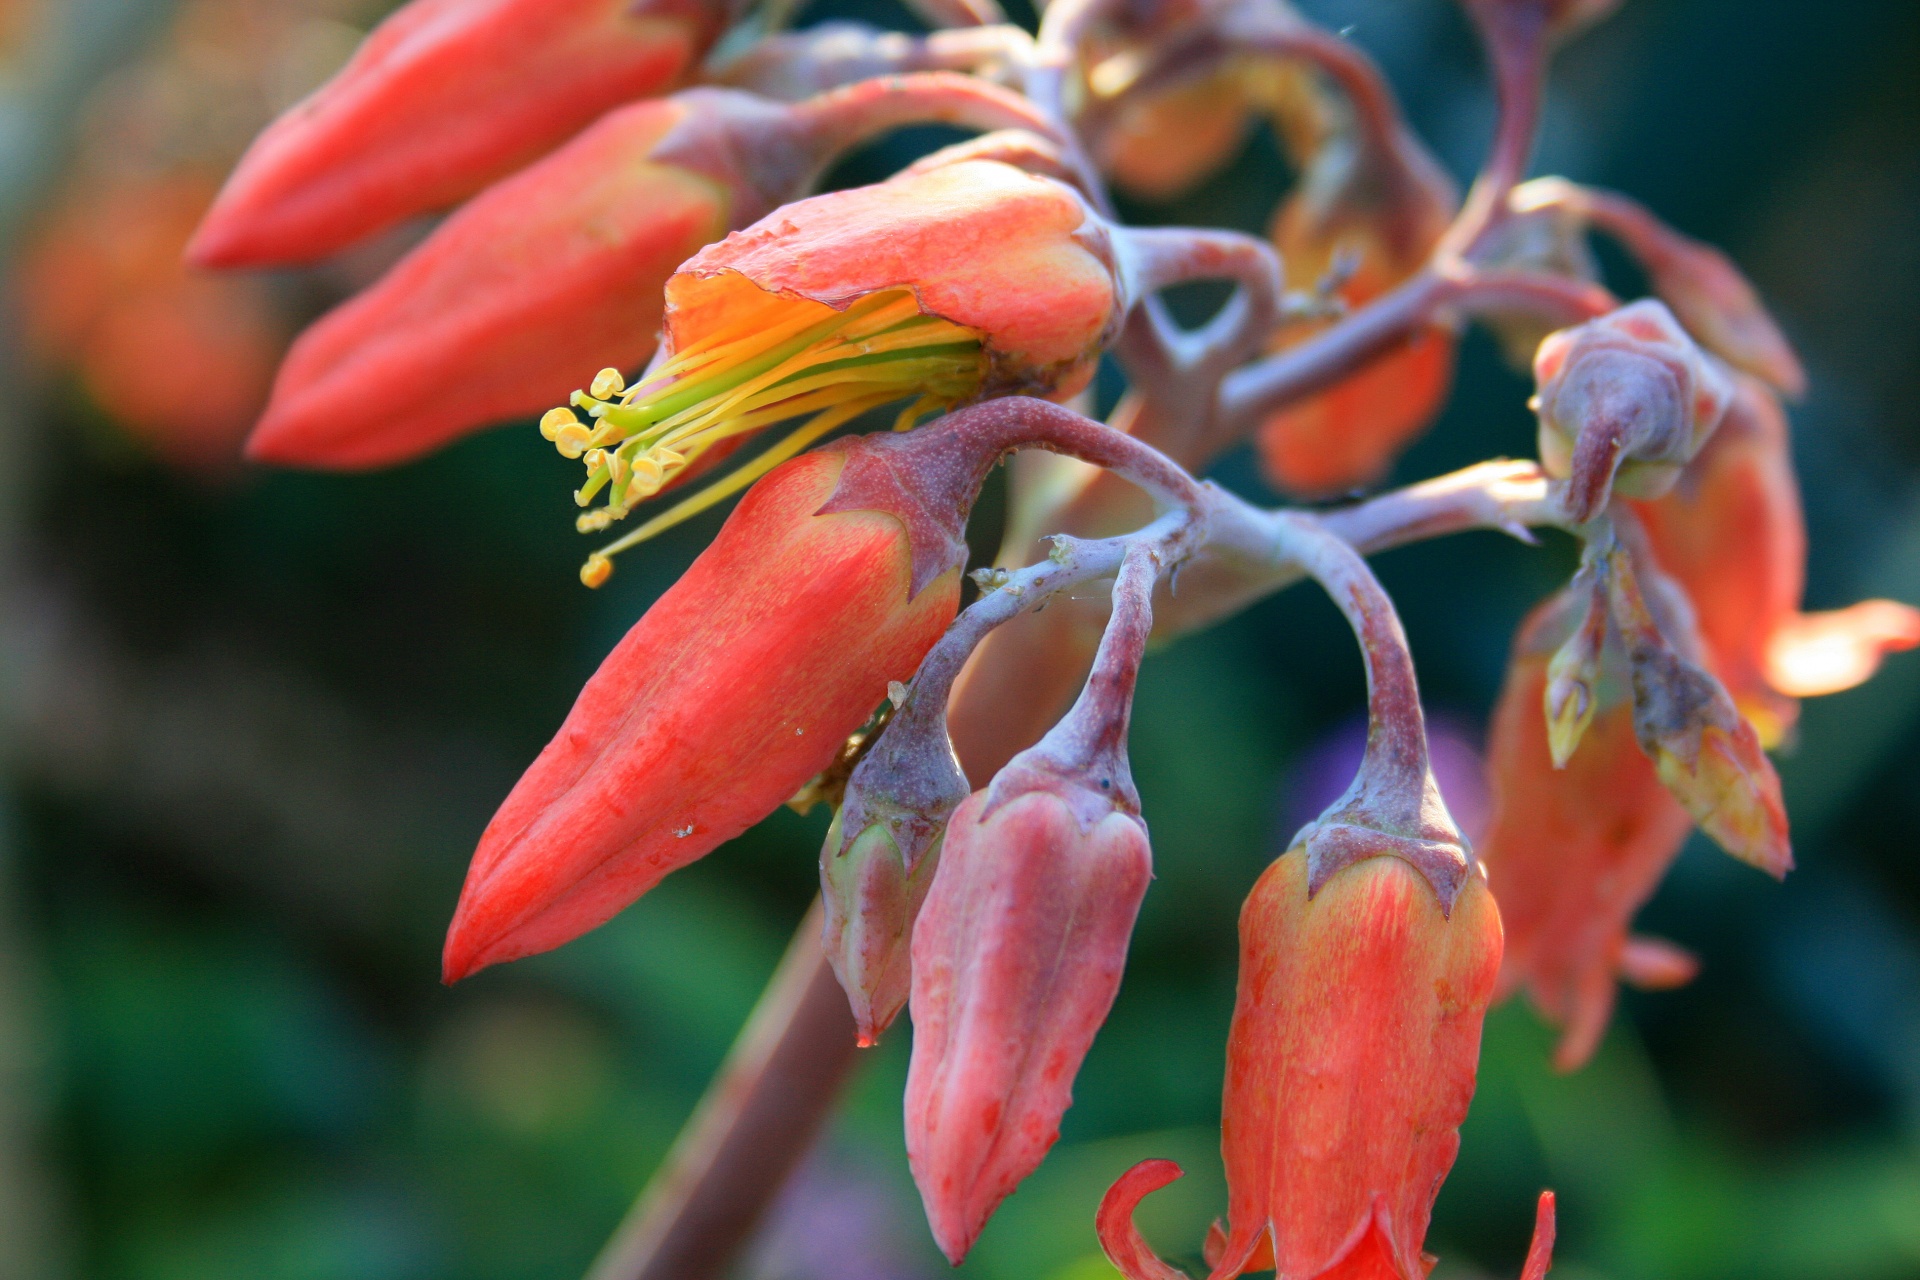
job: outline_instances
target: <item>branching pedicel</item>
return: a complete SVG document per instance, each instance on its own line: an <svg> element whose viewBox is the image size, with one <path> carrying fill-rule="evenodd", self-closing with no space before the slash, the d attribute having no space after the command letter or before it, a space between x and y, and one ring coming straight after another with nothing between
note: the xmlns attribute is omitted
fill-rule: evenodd
<svg viewBox="0 0 1920 1280"><path fill-rule="evenodd" d="M1495 137L1465 201L1410 131L1368 56L1275 0L1053 0L1032 37L980 0L917 4L934 31L917 37L845 23L786 33L781 0L742 13L730 0L411 0L313 100L271 127L242 162L192 249L204 264L260 265L316 258L421 210L460 206L381 280L312 327L290 353L251 452L281 464L342 468L397 463L501 419L538 412L543 436L582 467L579 528L598 533L687 481L704 484L587 558L582 580L597 587L620 551L744 488L720 535L612 653L482 837L446 943L446 978L566 943L799 793L839 802L822 856L824 945L802 936L683 1147L595 1270L605 1280L717 1276L828 1107L846 1045L814 977L829 964L869 1045L910 1001L918 1031L906 1099L907 1145L937 1242L957 1264L1003 1197L1046 1156L1086 1049L1112 1001L1151 862L1124 741L1143 649L1313 576L1354 624L1369 685L1369 745L1355 784L1264 874L1241 915L1242 970L1223 1097L1229 1213L1206 1250L1213 1276L1421 1278L1432 1197L1455 1157L1488 1003L1521 985L1565 1032L1557 1065L1577 1068L1604 1031L1617 976L1659 987L1691 976L1684 952L1625 932L1691 825L1775 876L1792 866L1779 785L1765 751L1790 729L1798 698L1865 680L1885 652L1920 644L1920 614L1883 600L1819 616L1798 611L1805 548L1779 396L1803 391L1800 362L1736 268L1624 196L1528 174L1550 50L1614 6L1607 0L1462 0L1483 38L1500 105ZM1468 850L1432 778L1411 655L1364 553L1473 528L1564 528L1587 546L1576 578L1524 626L1493 731L1494 818L1481 850ZM1260 510L1199 477L1224 450L1254 439L1276 484L1295 493L1340 492L1374 482L1444 401L1460 326L1487 324L1536 374L1541 462L1491 462L1318 514ZM1105 183L1166 194L1205 176L1256 113L1269 118L1303 176L1266 242L1220 230L1120 226ZM1091 463L1063 483L1018 489L1004 559L960 610L967 518L990 467L1028 448ZM900 124L938 122L981 131L874 186L810 195L832 158ZM1131 1227L1132 1206L1179 1171L1153 1160L1124 1175L1097 1211L1101 1241L1129 1280L1175 1278ZM1592 230L1636 257L1659 297L1621 305L1589 274ZM1238 286L1220 315L1195 332L1174 326L1156 293L1196 278ZM1110 351L1129 383L1108 425L1066 408ZM779 1080L810 1100L747 1160ZM1545 1275L1554 1232L1547 1194L1524 1275ZM896 433L821 440L882 408ZM1111 578L1111 610L1069 592ZM884 699L891 718L848 747Z"/></svg>

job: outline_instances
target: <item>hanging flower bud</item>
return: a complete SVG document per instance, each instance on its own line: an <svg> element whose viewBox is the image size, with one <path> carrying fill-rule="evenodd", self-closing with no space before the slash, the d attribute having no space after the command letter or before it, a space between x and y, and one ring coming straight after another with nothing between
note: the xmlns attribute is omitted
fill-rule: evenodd
<svg viewBox="0 0 1920 1280"><path fill-rule="evenodd" d="M844 832L844 808L831 824L821 854L822 897L825 907L823 948L852 1004L859 1044L870 1048L909 1000L910 989L910 948L913 926L932 883L940 859L941 837L910 863L887 823L874 821L849 839Z"/></svg>
<svg viewBox="0 0 1920 1280"><path fill-rule="evenodd" d="M1481 873L1465 879L1449 914L1421 872L1383 846L1380 855L1353 861L1310 896L1307 849L1293 848L1261 877L1241 914L1241 983L1229 1040L1222 1141L1229 1188L1228 1232L1213 1261L1215 1276L1235 1276L1259 1263L1255 1252L1269 1243L1279 1275L1304 1277L1376 1275L1418 1280L1426 1274L1421 1248L1435 1195L1458 1150L1458 1131L1472 1096L1482 1020L1493 993L1501 952L1500 919ZM1374 1271L1360 1269L1361 1257L1373 1258Z"/></svg>
<svg viewBox="0 0 1920 1280"><path fill-rule="evenodd" d="M1656 497L1666 492L1719 423L1733 392L1728 380L1695 346L1662 303L1644 299L1588 323L1552 334L1541 344L1534 364L1541 462L1551 475L1571 481L1566 503L1573 518L1585 522L1601 512L1613 491L1629 497Z"/></svg>
<svg viewBox="0 0 1920 1280"><path fill-rule="evenodd" d="M1159 565L1143 547L1130 555L1114 588L1114 613L1087 687L1071 712L1041 742L1009 763L989 788L963 801L948 825L939 869L913 932L911 1009L916 1032L905 1098L908 1158L935 1237L946 1256L958 1266L997 1206L1038 1165L1056 1139L1075 1076L1117 993L1134 922L1151 877L1150 847L1124 752L1135 675L1151 625L1150 600Z"/></svg>
<svg viewBox="0 0 1920 1280"><path fill-rule="evenodd" d="M195 263L208 266L252 266L315 260L413 215L449 207L538 157L614 106L674 88L728 22L728 4L712 0L412 0L379 25L340 74L269 127L242 159L188 250Z"/></svg>
<svg viewBox="0 0 1920 1280"><path fill-rule="evenodd" d="M909 676L955 614L965 516L992 457L964 473L915 461L916 452L940 445L940 431L855 440L788 462L756 485L681 579L658 599L591 678L557 736L525 774L481 837L446 943L444 967L449 982L494 963L550 949L602 923L671 871L697 859L764 817L831 761L844 739L865 720L891 681ZM901 481L934 472L939 493L907 493Z"/></svg>
<svg viewBox="0 0 1920 1280"><path fill-rule="evenodd" d="M1624 550L1616 548L1608 555L1608 587L1613 618L1621 636L1632 675L1635 730L1661 779L1706 833L1732 855L1780 878L1793 866L1780 782L1751 724L1739 714L1725 688L1707 672L1676 653L1653 616L1637 572Z"/></svg>
<svg viewBox="0 0 1920 1280"><path fill-rule="evenodd" d="M1362 766L1347 794L1294 838L1293 847L1262 874L1240 915L1241 962L1222 1109L1222 1151L1230 1197L1226 1228L1208 1241L1212 1280L1268 1268L1291 1280L1423 1280L1432 1264L1421 1251L1435 1195L1458 1150L1458 1131L1472 1098L1483 1016L1493 994L1502 948L1499 913L1434 784L1410 655L1390 602L1356 551L1305 516L1278 524L1284 550L1327 588L1359 636L1368 672L1369 730ZM1100 1214L1109 1254L1131 1280L1166 1280L1169 1273L1120 1225L1131 1213L1112 1200ZM1134 1178L1124 1197L1166 1178L1164 1171Z"/></svg>
<svg viewBox="0 0 1920 1280"><path fill-rule="evenodd" d="M1500 995L1523 986L1544 1017L1564 1030L1553 1061L1560 1070L1574 1070L1591 1057L1609 1022L1619 975L1639 981L1629 962L1637 942L1627 932L1633 917L1652 895L1687 838L1692 821L1667 791L1637 742L1625 673L1609 668L1594 682L1590 723L1565 764L1556 763L1542 703L1549 685L1549 658L1567 635L1578 636L1591 616L1586 594L1570 592L1540 605L1522 626L1491 726L1487 760L1493 813L1478 849L1500 908L1506 940ZM1668 965L1670 986L1691 973Z"/></svg>
<svg viewBox="0 0 1920 1280"><path fill-rule="evenodd" d="M1549 747L1555 769L1564 769L1593 719L1598 705L1601 664L1608 632L1608 600L1603 564L1590 561L1573 584L1573 594L1586 596L1584 615L1548 663L1544 703Z"/></svg>
<svg viewBox="0 0 1920 1280"><path fill-rule="evenodd" d="M271 403L248 444L251 457L278 464L356 468L392 465L431 451L476 428L542 411L579 382L583 354L629 368L644 364L658 338L664 282L681 261L725 232L735 207L759 203L753 195L683 162L689 135L710 143L724 132L717 111L748 115L747 99L707 93L638 104L612 113L567 145L464 205L370 288L340 306L302 335L280 370Z"/></svg>
<svg viewBox="0 0 1920 1280"><path fill-rule="evenodd" d="M1276 214L1272 231L1291 289L1333 291L1350 310L1364 306L1421 270L1446 228L1459 201L1454 183L1401 122L1386 95L1366 92L1365 81L1349 75L1347 102L1326 101L1327 130L1306 164L1300 183ZM1456 342L1450 330L1436 326L1420 329L1331 387L1268 416L1257 440L1268 475L1285 491L1307 496L1333 495L1380 479L1401 451L1436 417L1450 389ZM1295 326L1282 330L1280 348L1296 344L1318 331L1318 326Z"/></svg>
<svg viewBox="0 0 1920 1280"><path fill-rule="evenodd" d="M1806 534L1792 463L1787 421L1773 395L1756 380L1741 375L1722 424L1667 497L1635 505L1659 564L1683 587L1692 602L1710 665L1767 747L1781 742L1798 716L1797 698L1843 690L1870 678L1885 653L1920 645L1920 612L1890 601L1872 601L1833 613L1799 614L1806 556Z"/></svg>

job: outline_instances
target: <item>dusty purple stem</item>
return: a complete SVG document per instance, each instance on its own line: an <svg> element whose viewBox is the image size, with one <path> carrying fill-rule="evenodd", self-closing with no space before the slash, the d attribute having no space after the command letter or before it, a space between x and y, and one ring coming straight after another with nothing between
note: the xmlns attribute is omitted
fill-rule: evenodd
<svg viewBox="0 0 1920 1280"><path fill-rule="evenodd" d="M1349 621L1361 646L1368 687L1368 733L1364 757L1355 779L1345 796L1295 838L1307 849L1309 895L1345 865L1388 851L1405 859L1425 876L1448 911L1471 869L1463 839L1448 814L1431 771L1416 678L1406 638L1392 602L1358 551L1305 513L1280 512L1272 517L1279 547L1322 585Z"/></svg>
<svg viewBox="0 0 1920 1280"><path fill-rule="evenodd" d="M1112 591L1113 608L1084 688L1071 709L1036 745L1021 753L995 776L981 814L982 821L1007 797L1043 788L1061 795L1085 823L1095 821L1115 808L1137 815L1141 804L1131 776L1126 747L1134 690L1152 626L1152 597L1155 586L1167 566L1166 547L1150 539L1130 539Z"/></svg>
<svg viewBox="0 0 1920 1280"><path fill-rule="evenodd" d="M1511 3L1507 0L1481 0L1466 5L1483 39L1495 83L1498 116L1494 138L1486 159L1462 209L1437 250L1444 256L1464 255L1507 210L1507 194L1524 177L1534 149L1544 93L1546 61L1550 50L1548 14L1544 4Z"/></svg>

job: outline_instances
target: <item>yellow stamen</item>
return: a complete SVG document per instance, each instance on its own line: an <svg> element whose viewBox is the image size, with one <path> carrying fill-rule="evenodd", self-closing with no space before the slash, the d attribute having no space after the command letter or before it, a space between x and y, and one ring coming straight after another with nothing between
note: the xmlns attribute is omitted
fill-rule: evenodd
<svg viewBox="0 0 1920 1280"><path fill-rule="evenodd" d="M541 432L568 458L580 458L588 473L574 500L584 509L605 490L605 505L582 513L577 523L583 531L600 531L655 494L719 443L804 415L815 415L779 445L595 555L601 560L713 504L859 413L902 399L911 400L894 425L903 430L925 415L975 395L986 368L982 344L974 331L922 312L912 292L898 288L863 297L839 312L819 303L762 293L743 298L729 321L686 345L631 388L616 370L604 369L568 402L590 419L583 425L569 407L552 410L541 420Z"/></svg>

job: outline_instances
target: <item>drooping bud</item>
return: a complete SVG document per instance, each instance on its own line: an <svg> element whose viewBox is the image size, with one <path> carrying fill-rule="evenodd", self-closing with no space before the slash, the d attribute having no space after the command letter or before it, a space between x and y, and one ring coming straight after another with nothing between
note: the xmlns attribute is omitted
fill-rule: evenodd
<svg viewBox="0 0 1920 1280"><path fill-rule="evenodd" d="M1608 555L1608 585L1612 615L1624 643L1634 689L1634 726L1642 747L1654 763L1661 780L1707 834L1732 855L1780 878L1793 866L1780 783L1752 725L1738 711L1726 690L1713 676L1676 652L1652 614L1637 571L1625 551L1616 546Z"/></svg>
<svg viewBox="0 0 1920 1280"><path fill-rule="evenodd" d="M822 896L825 907L823 946L853 1006L858 1038L863 1048L873 1044L906 1004L910 993L910 948L913 925L931 885L940 856L940 834L911 864L885 822L872 822L849 839L844 835L844 809L831 824L821 855Z"/></svg>
<svg viewBox="0 0 1920 1280"><path fill-rule="evenodd" d="M830 425L867 409L908 399L902 424L934 409L1015 391L1059 397L1083 388L1138 292L1171 283L1155 273L1210 270L1206 257L1162 267L1152 254L1132 251L1133 240L1156 247L1170 235L1159 228L1131 234L1102 220L1070 186L993 161L970 160L902 174L888 182L804 199L698 253L666 284L666 356L639 384L576 392L572 400L597 421L582 440L555 443L588 466L588 479L575 498L584 507L604 492L607 504L581 516L582 528L605 528L709 452L784 420L812 415L780 448L800 448ZM662 527L662 516L615 544L622 548Z"/></svg>
<svg viewBox="0 0 1920 1280"><path fill-rule="evenodd" d="M587 684L559 734L523 776L480 840L447 941L444 972L451 981L491 964L552 948L602 923L671 871L695 860L765 816L824 768L893 682L909 676L955 614L965 518L993 455L957 470L923 456L946 440L933 431L854 439L785 463L750 490L711 544L626 636Z"/></svg>
<svg viewBox="0 0 1920 1280"><path fill-rule="evenodd" d="M1505 683L1491 722L1487 764L1493 811L1478 850L1500 909L1506 940L1500 995L1523 986L1543 1016L1563 1030L1553 1061L1560 1070L1574 1070L1591 1056L1609 1023L1619 975L1638 981L1630 961L1650 949L1628 935L1633 916L1654 893L1692 827L1687 813L1667 791L1637 742L1626 673L1606 668L1594 686L1593 716L1576 752L1557 768L1541 706L1548 684L1549 657L1577 627L1588 600L1567 592L1538 607L1520 629ZM1664 967L1670 979L1685 969L1671 964ZM1667 943L1664 954L1683 955Z"/></svg>
<svg viewBox="0 0 1920 1280"><path fill-rule="evenodd" d="M1723 423L1666 498L1635 504L1657 561L1691 598L1709 663L1767 747L1783 741L1798 715L1797 699L1847 689L1873 675L1884 654L1920 644L1920 612L1890 601L1872 601L1832 613L1800 614L1807 538L1792 462L1787 420L1774 396L1756 380L1741 375Z"/></svg>
<svg viewBox="0 0 1920 1280"><path fill-rule="evenodd" d="M997 1206L1040 1162L1056 1139L1075 1076L1117 993L1131 932L1152 873L1148 839L1125 758L1125 738L1134 680L1150 626L1150 599L1159 565L1145 548L1129 555L1114 589L1114 612L1089 684L1071 712L1039 744L1014 759L989 787L964 801L949 822L938 871L913 933L911 1005L916 1034L905 1096L908 1158L936 1239L948 1259L958 1265Z"/></svg>
<svg viewBox="0 0 1920 1280"><path fill-rule="evenodd" d="M1590 559L1572 588L1573 595L1586 595L1585 614L1549 662L1544 699L1548 740L1555 769L1564 769L1590 724L1597 708L1600 665L1608 630L1608 601L1603 562Z"/></svg>
<svg viewBox="0 0 1920 1280"><path fill-rule="evenodd" d="M1493 994L1502 951L1499 912L1434 786L1410 657L1391 604L1357 553L1305 516L1279 525L1283 549L1328 590L1356 630L1368 668L1369 736L1361 770L1347 793L1261 876L1240 915L1241 964L1223 1101L1222 1150L1230 1195L1226 1229L1208 1241L1213 1280L1269 1268L1284 1277L1423 1280L1431 1264L1421 1251L1435 1195L1458 1150L1458 1132L1472 1096L1483 1016ZM1165 1273L1124 1223L1131 1205L1111 1199L1100 1216L1109 1255L1132 1280L1165 1280ZM1167 1178L1164 1169L1131 1178L1121 1196L1137 1196Z"/></svg>
<svg viewBox="0 0 1920 1280"><path fill-rule="evenodd" d="M1667 492L1722 419L1733 392L1729 380L1697 349L1662 303L1649 299L1631 304L1597 320L1550 335L1539 348L1534 367L1541 461L1551 475L1570 480L1566 502L1571 516L1584 523L1600 513L1615 490L1626 497L1656 497Z"/></svg>
<svg viewBox="0 0 1920 1280"><path fill-rule="evenodd" d="M729 19L731 5L714 0L412 0L376 28L341 73L266 129L242 159L189 249L195 263L210 266L266 265L315 260L415 214L446 208L538 157L614 106L671 89L684 77Z"/></svg>
<svg viewBox="0 0 1920 1280"><path fill-rule="evenodd" d="M602 359L624 369L641 366L653 350L662 314L661 288L678 263L725 232L737 210L758 211L760 195L702 165L689 166L682 142L724 140L729 124L772 113L744 96L703 91L614 111L564 147L465 204L372 286L337 308L304 333L281 368L271 404L248 445L253 458L280 464L353 468L391 465L431 451L476 428L535 413L563 399L580 380L582 360Z"/></svg>

